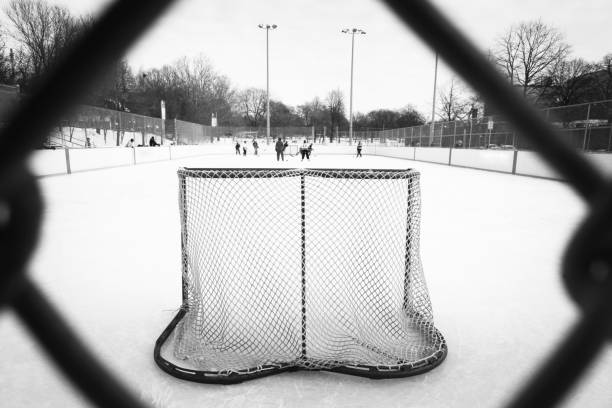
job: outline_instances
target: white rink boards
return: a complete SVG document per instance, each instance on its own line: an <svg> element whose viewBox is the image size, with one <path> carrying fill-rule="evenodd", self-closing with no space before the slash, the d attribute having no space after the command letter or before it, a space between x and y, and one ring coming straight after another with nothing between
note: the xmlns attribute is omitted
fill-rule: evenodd
<svg viewBox="0 0 612 408"><path fill-rule="evenodd" d="M308 163L292 158L285 166L389 168L414 168L420 171L422 201L421 256L437 327L444 333L450 351L444 364L425 375L401 379L377 381L324 372L287 373L232 386L205 385L181 381L162 372L152 361L153 343L181 304L180 231L176 169L180 166L203 167L281 167L271 156L236 157L229 155L154 163L40 179L46 206L40 244L30 268L35 280L102 360L145 401L156 407L212 406L361 407L384 406L431 407L475 407L498 406L513 393L558 341L577 315L565 292L559 276L560 257L566 242L585 210L581 201L561 182L381 157L317 156ZM3 366L11 369L0 381L3 407L41 407L80 406L85 403L64 382L9 311L0 316L0 348L3 352ZM567 402L566 407L611 406L612 354L609 347Z"/></svg>

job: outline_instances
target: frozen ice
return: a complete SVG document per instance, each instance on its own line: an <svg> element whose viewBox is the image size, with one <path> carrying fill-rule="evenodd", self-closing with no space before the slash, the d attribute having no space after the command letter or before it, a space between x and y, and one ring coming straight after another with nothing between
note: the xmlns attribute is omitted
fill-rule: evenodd
<svg viewBox="0 0 612 408"><path fill-rule="evenodd" d="M404 406L413 407L498 407L509 398L556 345L579 315L562 286L558 269L565 244L587 209L579 197L562 182L382 157L316 156L308 163L295 158L280 164L271 156L243 157L228 155L195 158L40 178L46 206L39 246L29 268L33 278L102 361L142 399L155 407L217 406L340 407ZM181 381L161 371L152 360L154 342L181 305L180 237L177 167L274 167L415 168L421 172L422 205L421 256L434 311L435 323L448 341L449 355L443 365L423 375L408 378L378 381L325 372L299 372L282 374L231 386L206 385ZM3 358L4 375L0 376L0 393L3 407L66 407L86 404L48 360L9 309L0 316L0 348ZM566 407L612 406L612 356L609 346L565 403Z"/></svg>

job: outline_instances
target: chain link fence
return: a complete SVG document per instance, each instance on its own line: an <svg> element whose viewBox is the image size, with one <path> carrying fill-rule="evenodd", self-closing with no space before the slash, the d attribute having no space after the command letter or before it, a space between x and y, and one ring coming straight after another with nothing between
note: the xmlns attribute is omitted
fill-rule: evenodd
<svg viewBox="0 0 612 408"><path fill-rule="evenodd" d="M131 140L135 146L147 146L153 144L152 139L158 144L192 145L257 139L269 144L278 138L299 144L304 139L318 143L352 144L357 141L388 146L443 147L481 149L504 149L533 150L533 144L514 129L509 122L498 116L486 116L467 120L443 122L403 128L375 130L354 130L352 140L347 129L308 126L302 127L271 127L269 138L265 127L210 126L174 119L167 120L126 112L84 105L80 105L58 122L56 127L47 137L44 147L101 147L124 146ZM612 152L612 100L606 100L567 106L541 109L542 116L557 129L559 134L577 149L593 152ZM18 87L0 84L0 125L20 99Z"/></svg>
<svg viewBox="0 0 612 408"><path fill-rule="evenodd" d="M174 119L176 120L166 120L166 138L176 144L189 145L222 142L245 141L255 139L263 140L268 144L279 138L283 140L294 141L305 138L312 139L314 132L312 127L270 127L270 138L267 137L267 129L264 127L241 127L219 126L215 127L188 122Z"/></svg>
<svg viewBox="0 0 612 408"><path fill-rule="evenodd" d="M486 149L506 149L533 150L533 144L519 133L509 122L498 116L485 116L480 118L459 121L441 122L397 129L353 131L353 141L360 140L370 143L377 143L389 146L444 147ZM612 152L612 100L607 100L576 105L543 109L541 113L558 131L560 135L578 149L594 152ZM348 138L348 131L337 131L337 142Z"/></svg>
<svg viewBox="0 0 612 408"><path fill-rule="evenodd" d="M82 147L100 147L123 146L132 139L134 145L149 145L152 137L156 144L162 144L164 132L164 120L132 113L90 106L81 105L59 122L55 130L48 135L47 143L51 146Z"/></svg>
<svg viewBox="0 0 612 408"><path fill-rule="evenodd" d="M304 138L312 139L313 133L313 127L272 127L268 139L266 127L215 127L174 119L167 120L131 113L90 106L81 105L63 119L59 121L57 126L47 138L47 147L101 147L124 146L132 139L134 146L145 146L157 144L194 145L211 143L260 139L269 143L279 137L284 140L296 140Z"/></svg>

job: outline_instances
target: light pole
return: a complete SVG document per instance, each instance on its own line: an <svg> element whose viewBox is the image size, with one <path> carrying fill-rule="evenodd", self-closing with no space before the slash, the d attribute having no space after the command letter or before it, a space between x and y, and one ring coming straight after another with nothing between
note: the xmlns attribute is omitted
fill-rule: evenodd
<svg viewBox="0 0 612 408"><path fill-rule="evenodd" d="M429 141L429 145L431 145L433 141L435 128L435 116L436 94L437 81L438 61L438 54L436 51L435 58L435 69L434 74L433 95L432 110L431 123L430 136Z"/></svg>
<svg viewBox="0 0 612 408"><path fill-rule="evenodd" d="M353 116L352 112L353 102L353 72L354 50L354 40L355 34L366 34L366 32L360 29L356 28L350 29L343 29L341 33L350 34L351 36L351 64L350 87L350 97L349 120L349 143L351 143L353 139Z"/></svg>
<svg viewBox="0 0 612 408"><path fill-rule="evenodd" d="M277 28L277 25L273 24L272 25L266 24L259 24L258 27L266 30L266 100L267 98L266 105L267 126L266 141L268 144L270 140L270 111L269 88L269 31Z"/></svg>

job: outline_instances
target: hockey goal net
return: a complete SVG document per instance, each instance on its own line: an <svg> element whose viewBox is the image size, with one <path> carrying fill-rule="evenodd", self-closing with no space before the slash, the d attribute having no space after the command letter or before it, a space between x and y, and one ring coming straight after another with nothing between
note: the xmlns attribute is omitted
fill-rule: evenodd
<svg viewBox="0 0 612 408"><path fill-rule="evenodd" d="M441 363L447 352L446 341L434 326L431 305L419 258L420 197L418 172L409 170L264 169L179 169L180 209L182 232L182 275L183 303L179 312L157 341L154 359L162 369L177 377L201 382L232 383L293 369L321 369L377 378L408 376L427 371Z"/></svg>

